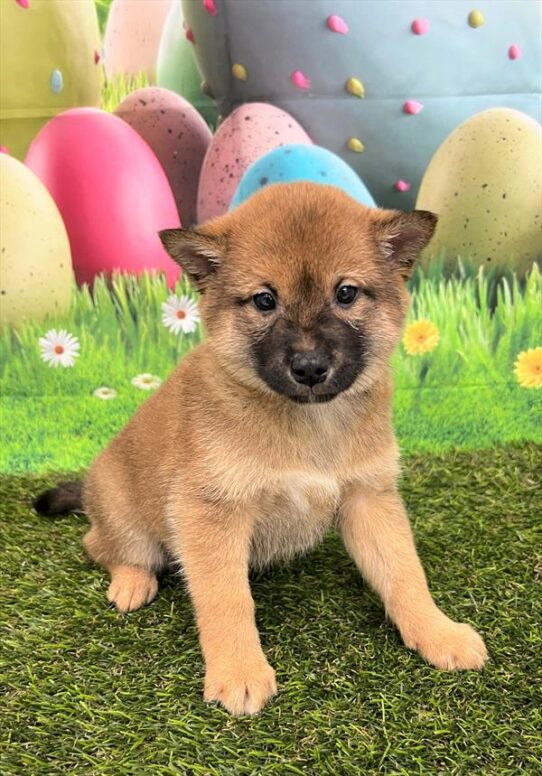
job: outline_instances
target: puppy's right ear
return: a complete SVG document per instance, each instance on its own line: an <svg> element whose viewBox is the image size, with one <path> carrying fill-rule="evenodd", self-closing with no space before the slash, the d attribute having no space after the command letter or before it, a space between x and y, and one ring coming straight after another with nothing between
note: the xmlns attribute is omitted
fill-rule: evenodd
<svg viewBox="0 0 542 776"><path fill-rule="evenodd" d="M225 246L221 237L196 229L177 229L165 229L158 233L164 247L173 260L180 265L200 292L204 291L207 279L219 266L222 260Z"/></svg>

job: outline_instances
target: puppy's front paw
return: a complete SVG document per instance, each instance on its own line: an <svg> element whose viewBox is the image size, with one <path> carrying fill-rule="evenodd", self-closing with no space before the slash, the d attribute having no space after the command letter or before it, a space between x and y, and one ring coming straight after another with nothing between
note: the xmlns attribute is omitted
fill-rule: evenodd
<svg viewBox="0 0 542 776"><path fill-rule="evenodd" d="M118 611L123 613L134 611L151 602L157 594L158 586L156 575L146 570L137 567L119 566L112 571L112 579L108 591L108 601L114 604Z"/></svg>
<svg viewBox="0 0 542 776"><path fill-rule="evenodd" d="M438 668L445 670L481 670L489 657L483 639L472 627L467 624L454 622L443 614L437 618L411 628L403 634L403 639L407 647L418 651L423 658Z"/></svg>
<svg viewBox="0 0 542 776"><path fill-rule="evenodd" d="M257 714L263 707L269 698L276 694L277 690L275 678L275 673L262 654L253 660L236 661L232 663L221 663L207 667L205 682L204 699L208 702L216 701L222 704L228 712L236 716Z"/></svg>

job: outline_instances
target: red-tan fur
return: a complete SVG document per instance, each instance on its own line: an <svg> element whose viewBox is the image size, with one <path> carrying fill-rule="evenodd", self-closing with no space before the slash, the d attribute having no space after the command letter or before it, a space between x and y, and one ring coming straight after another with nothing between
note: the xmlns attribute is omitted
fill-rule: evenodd
<svg viewBox="0 0 542 776"><path fill-rule="evenodd" d="M247 570L309 549L335 524L362 574L382 598L387 612L407 644L440 669L481 669L487 654L482 640L470 626L451 621L433 602L416 551L409 522L397 490L398 452L391 421L392 384L388 360L399 339L409 300L404 283L415 255L428 241L435 225L408 230L411 221L397 212L366 209L334 188L307 184L268 187L241 207L167 246L203 289L200 305L208 336L179 366L95 461L84 486L84 506L92 524L84 543L92 558L111 572L109 599L122 611L131 611L151 601L157 593L157 571L171 558L182 566L194 607L206 666L205 699L220 701L233 714L256 713L276 691L275 678L260 645ZM363 326L370 350L369 363L350 388L325 404L298 404L273 391L257 377L248 353L259 323L256 309L235 305L235 297L257 293L262 284L272 279L285 299L297 298L300 271L307 270L319 288L332 290L338 276L376 288L376 300L359 300L354 309L336 313ZM313 300L299 299L299 309L309 342ZM196 263L208 258L211 270L203 279Z"/></svg>

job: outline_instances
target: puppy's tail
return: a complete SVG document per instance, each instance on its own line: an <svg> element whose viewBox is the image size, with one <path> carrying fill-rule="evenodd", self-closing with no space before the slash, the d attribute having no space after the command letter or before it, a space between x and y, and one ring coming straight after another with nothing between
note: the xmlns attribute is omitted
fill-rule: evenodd
<svg viewBox="0 0 542 776"><path fill-rule="evenodd" d="M82 494L83 485L81 481L60 483L57 487L45 491L38 496L33 503L34 509L40 514L48 517L64 515L72 513L83 513Z"/></svg>

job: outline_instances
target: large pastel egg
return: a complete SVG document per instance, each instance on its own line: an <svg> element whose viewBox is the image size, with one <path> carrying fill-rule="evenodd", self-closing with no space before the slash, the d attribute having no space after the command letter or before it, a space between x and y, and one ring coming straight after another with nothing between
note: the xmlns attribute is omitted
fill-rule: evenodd
<svg viewBox="0 0 542 776"><path fill-rule="evenodd" d="M115 113L132 127L149 145L160 162L167 176L174 195L182 223L187 226L196 222L197 189L200 171L206 151L212 139L212 135L206 123L197 111L184 99L171 91L157 87L149 87L133 92L119 105Z"/></svg>
<svg viewBox="0 0 542 776"><path fill-rule="evenodd" d="M286 112L271 105L263 103L248 103L239 107L220 125L204 159L198 191L198 221L204 221L227 211L238 185L247 168L259 157L279 146L289 144L311 144L310 138L300 125Z"/></svg>
<svg viewBox="0 0 542 776"><path fill-rule="evenodd" d="M454 266L459 255L465 262L502 269L511 268L523 275L542 254L542 126L526 114L510 109L492 109L477 114L461 124L447 138L434 155L423 178L416 205L420 209L433 211L440 216L435 235L426 252L426 262L433 256L443 253L450 267Z"/></svg>
<svg viewBox="0 0 542 776"><path fill-rule="evenodd" d="M285 145L271 151L255 161L244 174L232 200L231 209L244 201L257 191L269 184L302 181L310 181L316 183L335 186L366 206L374 207L375 203L369 191L351 167L335 154L321 147L314 145Z"/></svg>
<svg viewBox="0 0 542 776"><path fill-rule="evenodd" d="M198 65L222 116L226 118L235 106L253 101L268 102L290 113L317 143L339 155L360 175L380 206L407 209L413 208L421 177L436 149L459 123L482 110L498 106L519 109L540 121L542 44L540 0L493 0L468 3L464 0L204 0L182 0L183 16L193 35ZM485 17L485 25L472 28L467 17L475 9Z"/></svg>
<svg viewBox="0 0 542 776"><path fill-rule="evenodd" d="M180 2L175 2L172 6L165 23L158 52L156 81L158 85L173 91L180 95L193 105L209 124L216 126L218 115L214 102L202 89L203 78L198 68L194 54L195 43L189 29L184 27Z"/></svg>
<svg viewBox="0 0 542 776"><path fill-rule="evenodd" d="M0 324L15 325L25 319L38 319L67 310L70 305L74 280L68 237L60 214L52 198L36 175L19 161L6 154L0 154L0 221L2 226L0 236Z"/></svg>
<svg viewBox="0 0 542 776"><path fill-rule="evenodd" d="M26 3L13 0L0 0L0 145L7 147L13 156L23 160L30 143L40 129L52 116L69 108L79 106L99 106L101 67L94 54L101 50L96 7L93 0L30 0Z"/></svg>
<svg viewBox="0 0 542 776"><path fill-rule="evenodd" d="M104 65L108 77L123 75L134 76L144 72L151 82L155 79L158 51L163 28L173 0L122 0L113 0L109 12L104 40Z"/></svg>
<svg viewBox="0 0 542 776"><path fill-rule="evenodd" d="M45 126L31 145L26 160L27 165L39 176L53 197L63 218L69 237L77 283L91 283L96 274L118 270L135 273L147 270L163 271L171 284L178 278L178 268L162 247L158 234L159 229L179 226L180 222L174 198L166 176L153 151L134 129L117 117L99 110L82 108L69 111L56 117Z"/></svg>

